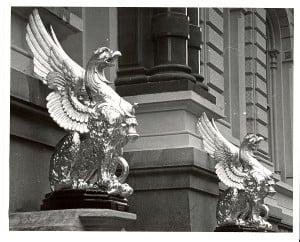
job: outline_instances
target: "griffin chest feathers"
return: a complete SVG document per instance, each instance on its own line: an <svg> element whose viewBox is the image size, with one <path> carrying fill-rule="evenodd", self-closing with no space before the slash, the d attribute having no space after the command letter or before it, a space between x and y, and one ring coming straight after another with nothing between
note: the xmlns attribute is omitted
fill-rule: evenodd
<svg viewBox="0 0 300 242"><path fill-rule="evenodd" d="M85 83L88 88L93 92L96 94L96 92L99 96L99 93L102 94L104 93L102 89L103 89L103 82L108 82L106 78L105 79L104 68L99 70L99 60L96 59L96 57L92 57L90 61L87 64L85 76Z"/></svg>
<svg viewBox="0 0 300 242"><path fill-rule="evenodd" d="M110 82L105 78L104 68L113 66L113 63L118 56L121 56L121 53L118 51L113 52L109 52L110 50L105 47L102 47L96 51L87 64L86 70L84 78L84 84L93 102L97 102L99 101L103 102L104 101L115 107L122 115L130 117L134 117L134 107L129 103L118 95L108 84L110 84L113 82ZM108 52L109 56L102 56L104 52Z"/></svg>

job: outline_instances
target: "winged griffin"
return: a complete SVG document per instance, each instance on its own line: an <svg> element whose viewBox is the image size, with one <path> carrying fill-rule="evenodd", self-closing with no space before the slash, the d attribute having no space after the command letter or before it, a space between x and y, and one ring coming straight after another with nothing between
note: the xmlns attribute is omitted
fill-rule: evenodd
<svg viewBox="0 0 300 242"><path fill-rule="evenodd" d="M270 223L266 221L269 209L264 203L264 199L267 195L271 195L275 194L274 186L274 182L271 176L272 172L265 168L256 158L254 154L260 142L263 138L254 134L247 134L244 138L239 148L224 138L218 129L213 119L210 121L205 113L203 113L196 124L203 139L203 143L204 149L217 163L215 167L217 176L229 188L221 194L217 206L217 222L219 226L230 225L236 225L247 226L265 229L269 229L272 227Z"/></svg>
<svg viewBox="0 0 300 242"><path fill-rule="evenodd" d="M133 191L131 187L124 182L128 174L128 164L122 156L122 148L128 142L138 137L135 128L137 124L135 116L135 107L119 96L108 84L110 83L106 78L104 72L105 68L113 66L113 62L122 54L118 51L113 51L106 47L98 48L93 54L84 69L72 60L65 52L61 46L51 26L50 27L51 37L41 20L37 8L29 17L29 22L26 27L26 41L33 55L34 73L39 79L51 89L51 93L47 97L47 107L51 117L59 126L68 131L67 135L59 142L51 159L49 177L52 191L63 189L95 189L123 197L129 196ZM121 166L122 171L120 176L116 176L117 166Z"/></svg>

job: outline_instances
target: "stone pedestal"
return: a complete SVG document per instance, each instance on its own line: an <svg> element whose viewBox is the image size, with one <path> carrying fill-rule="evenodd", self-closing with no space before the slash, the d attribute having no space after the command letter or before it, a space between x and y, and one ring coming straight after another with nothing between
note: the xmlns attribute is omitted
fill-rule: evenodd
<svg viewBox="0 0 300 242"><path fill-rule="evenodd" d="M68 189L56 191L46 194L45 198L41 206L41 210L71 209L86 208L107 209L111 209L121 211L128 211L127 199L123 198L119 196L110 195L105 192L101 192L96 190L78 189Z"/></svg>
<svg viewBox="0 0 300 242"><path fill-rule="evenodd" d="M31 212L11 213L9 216L9 226L10 230L19 231L31 230L32 231L84 231L88 230L93 231L118 231L125 230L128 225L136 220L136 215L132 213L118 211L106 209L65 209L63 210L35 211Z"/></svg>
<svg viewBox="0 0 300 242"><path fill-rule="evenodd" d="M227 226L222 226L216 227L215 232L268 232L265 229L252 227L251 226L247 226L231 225L225 225Z"/></svg>

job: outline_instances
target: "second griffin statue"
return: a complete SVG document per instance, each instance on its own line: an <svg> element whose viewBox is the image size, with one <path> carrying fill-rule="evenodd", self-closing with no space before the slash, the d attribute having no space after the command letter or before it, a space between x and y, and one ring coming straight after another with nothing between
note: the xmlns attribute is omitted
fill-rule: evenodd
<svg viewBox="0 0 300 242"><path fill-rule="evenodd" d="M272 225L267 220L269 210L268 206L264 204L264 197L275 194L274 185L274 181L272 177L272 172L265 168L257 159L254 153L257 149L258 145L264 138L254 134L247 134L239 148L234 145L223 137L213 120L210 122L206 114L204 112L197 122L197 126L203 140L203 148L210 156L218 162L215 167L218 178L229 188L222 193L219 199L217 207L217 223L219 227L230 226L244 226L262 230L272 229Z"/></svg>
<svg viewBox="0 0 300 242"><path fill-rule="evenodd" d="M122 156L122 148L128 141L136 139L138 135L135 128L137 124L134 106L118 95L108 84L109 83L104 74L104 68L114 66L113 62L122 54L118 51L113 51L105 47L97 49L88 62L85 70L71 59L63 50L52 28L50 36L40 18L38 11L35 9L29 18L29 23L26 27L26 40L33 55L34 74L53 91L47 97L47 108L54 121L61 127L70 132L59 143L51 159L50 170L50 183L52 191L64 189L94 189L127 198L133 191L131 187L124 182L128 174L129 168L127 162ZM120 176L115 175L118 164L123 168Z"/></svg>

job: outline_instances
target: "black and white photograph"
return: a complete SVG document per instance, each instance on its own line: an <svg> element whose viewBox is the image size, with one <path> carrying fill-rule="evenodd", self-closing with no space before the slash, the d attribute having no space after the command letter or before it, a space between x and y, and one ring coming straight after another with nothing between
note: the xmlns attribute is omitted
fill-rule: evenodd
<svg viewBox="0 0 300 242"><path fill-rule="evenodd" d="M260 7L223 6L179 5L154 4L145 6L120 4L74 5L65 1L66 6L53 5L50 1L26 6L10 5L9 59L9 88L9 129L7 171L8 206L6 210L9 235L19 231L95 231L158 232L211 232L219 236L231 234L242 236L295 235L299 241L299 174L295 159L294 110L298 108L294 100L294 45L294 7Z"/></svg>

